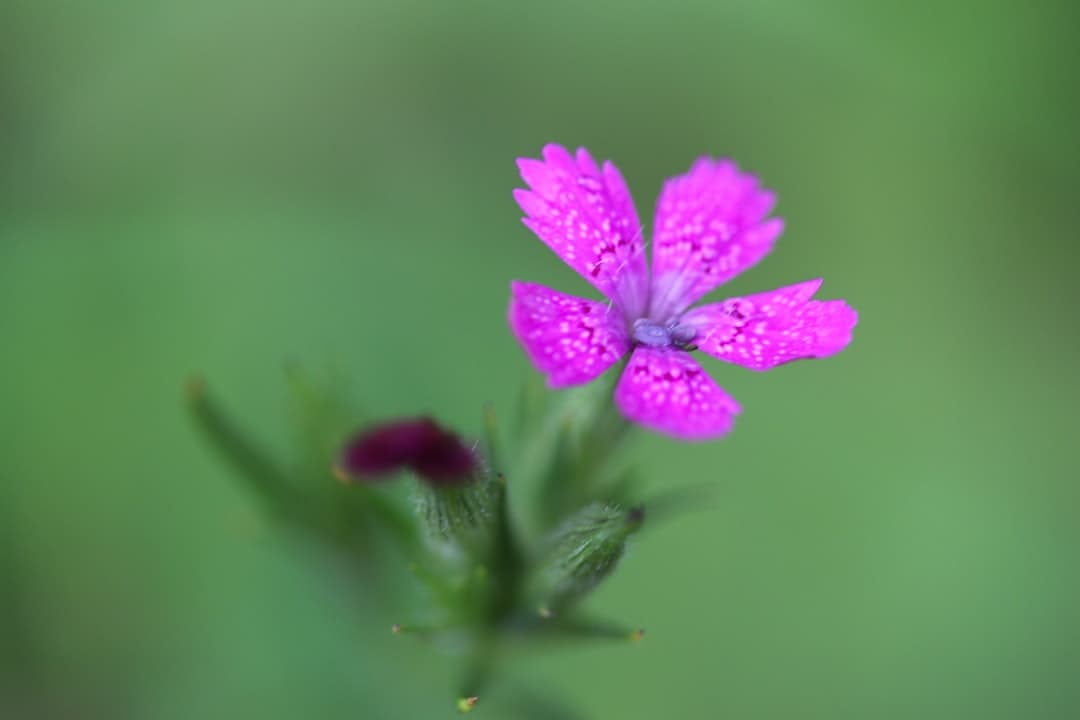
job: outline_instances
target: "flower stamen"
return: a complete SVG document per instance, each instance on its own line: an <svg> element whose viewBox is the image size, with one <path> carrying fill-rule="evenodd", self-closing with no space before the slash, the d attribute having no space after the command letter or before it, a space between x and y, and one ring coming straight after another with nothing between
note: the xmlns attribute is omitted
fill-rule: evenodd
<svg viewBox="0 0 1080 720"><path fill-rule="evenodd" d="M632 331L633 339L637 344L653 347L675 347L679 349L688 351L696 349L697 346L691 344L697 334L696 329L691 326L672 321L664 325L653 321L647 318L640 318L634 322Z"/></svg>

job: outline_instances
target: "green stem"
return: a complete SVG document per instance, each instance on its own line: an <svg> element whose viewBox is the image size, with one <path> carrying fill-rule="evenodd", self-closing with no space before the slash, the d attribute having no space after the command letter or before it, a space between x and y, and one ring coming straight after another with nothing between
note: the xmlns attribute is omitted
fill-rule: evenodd
<svg viewBox="0 0 1080 720"><path fill-rule="evenodd" d="M487 441L490 469L494 477L496 497L496 511L494 541L491 563L494 580L493 586L495 595L491 609L492 622L501 622L513 609L516 602L522 569L522 556L514 530L510 511L507 478L501 465L500 444L498 436L497 420L493 406L489 404L484 407L484 424Z"/></svg>

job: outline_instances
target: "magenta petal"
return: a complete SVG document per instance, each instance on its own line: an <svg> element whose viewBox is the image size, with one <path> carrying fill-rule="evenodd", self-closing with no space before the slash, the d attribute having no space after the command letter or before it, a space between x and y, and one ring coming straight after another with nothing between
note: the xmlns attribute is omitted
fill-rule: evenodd
<svg viewBox="0 0 1080 720"><path fill-rule="evenodd" d="M422 417L396 420L367 428L349 439L342 451L339 466L346 477L370 480L378 479L407 468L413 469L424 481L434 485L465 483L470 481L477 462L474 453L452 432L441 427L432 418Z"/></svg>
<svg viewBox="0 0 1080 720"><path fill-rule="evenodd" d="M615 390L615 401L621 412L629 419L653 430L687 440L706 440L726 434L732 429L734 418L741 410L737 402L718 386L687 352L675 349L639 347L634 352Z"/></svg>
<svg viewBox="0 0 1080 720"><path fill-rule="evenodd" d="M609 161L601 168L585 149L579 149L575 158L562 146L548 145L543 149L543 160L520 158L518 164L522 177L531 190L516 190L514 196L525 214L524 223L563 260L629 315L640 316L645 312L648 296L648 274L641 228L631 196L617 169Z"/></svg>
<svg viewBox="0 0 1080 720"><path fill-rule="evenodd" d="M541 285L514 281L511 285L512 294L508 317L511 328L535 366L548 376L550 387L561 387L585 383L599 376L629 350L629 344L621 315L605 304L560 293Z"/></svg>
<svg viewBox="0 0 1080 720"><path fill-rule="evenodd" d="M682 322L695 328L698 334L694 341L701 350L720 359L755 370L767 370L784 363L800 359L825 357L837 353L850 343L858 314L842 300L814 301L810 299L821 285L821 280L813 280L767 292L729 300L693 309L682 318Z"/></svg>
<svg viewBox="0 0 1080 720"><path fill-rule="evenodd" d="M697 160L688 173L665 181L658 203L653 240L653 296L650 314L657 320L677 315L705 294L754 265L770 252L783 227L780 219L765 220L775 202L774 192L761 188L755 176L740 172L734 162L703 157Z"/></svg>

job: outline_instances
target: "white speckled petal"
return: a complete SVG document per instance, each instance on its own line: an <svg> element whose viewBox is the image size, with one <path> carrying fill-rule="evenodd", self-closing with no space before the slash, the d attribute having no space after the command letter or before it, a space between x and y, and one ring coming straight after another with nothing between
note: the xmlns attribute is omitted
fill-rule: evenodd
<svg viewBox="0 0 1080 720"><path fill-rule="evenodd" d="M628 316L640 317L645 311L648 300L648 274L642 231L630 193L618 169L609 161L600 166L583 147L574 156L559 145L546 145L543 150L543 160L524 158L517 160L521 176L531 189L515 189L514 196L525 215L523 222L564 261L609 298L615 301Z"/></svg>
<svg viewBox="0 0 1080 720"><path fill-rule="evenodd" d="M606 304L560 293L541 285L514 281L511 285L512 293L508 316L511 329L536 367L547 375L550 387L561 387L586 383L596 378L628 352L629 344L621 315Z"/></svg>
<svg viewBox="0 0 1080 720"><path fill-rule="evenodd" d="M685 440L705 440L715 438L730 432L733 426L734 418L741 410L737 402L718 386L687 352L673 348L638 347L633 353L616 389L615 396L616 405L627 418L653 430Z"/></svg>
<svg viewBox="0 0 1080 720"><path fill-rule="evenodd" d="M653 269L651 315L658 320L680 313L705 294L759 262L772 248L783 227L779 218L766 219L775 204L774 192L761 188L757 177L740 171L733 161L702 157L697 160L688 173L666 180L658 201L653 238Z"/></svg>
<svg viewBox="0 0 1080 720"><path fill-rule="evenodd" d="M758 294L728 300L695 308L682 317L682 322L695 328L698 334L694 341L702 351L723 360L755 370L763 371L794 360L825 357L837 353L850 343L858 314L843 300L815 301L810 299L823 282L818 279Z"/></svg>

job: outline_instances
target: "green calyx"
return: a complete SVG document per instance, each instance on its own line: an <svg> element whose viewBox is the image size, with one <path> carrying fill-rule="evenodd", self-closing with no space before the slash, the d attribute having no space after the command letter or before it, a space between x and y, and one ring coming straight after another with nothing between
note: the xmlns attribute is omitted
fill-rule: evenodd
<svg viewBox="0 0 1080 720"><path fill-rule="evenodd" d="M422 525L432 539L447 541L463 539L471 535L483 534L493 526L497 511L497 481L485 472L479 472L475 481L464 484L441 486L432 486L423 482L418 482L414 493L416 513Z"/></svg>
<svg viewBox="0 0 1080 720"><path fill-rule="evenodd" d="M627 539L643 525L645 511L639 507L627 510L611 504L593 503L578 511L553 533L548 542L548 550L539 564L534 578L531 596L537 602L537 610L543 616L557 613L581 598L593 589L613 571L625 552Z"/></svg>

